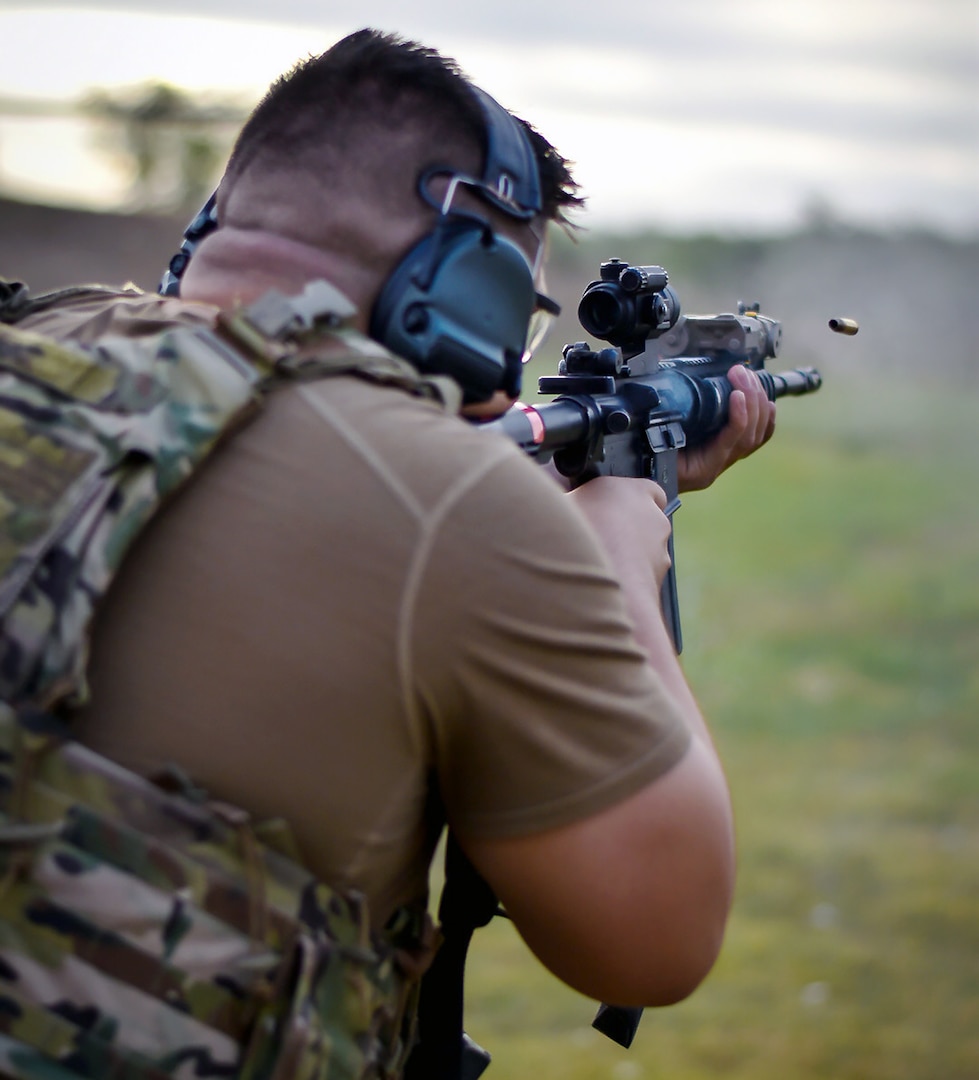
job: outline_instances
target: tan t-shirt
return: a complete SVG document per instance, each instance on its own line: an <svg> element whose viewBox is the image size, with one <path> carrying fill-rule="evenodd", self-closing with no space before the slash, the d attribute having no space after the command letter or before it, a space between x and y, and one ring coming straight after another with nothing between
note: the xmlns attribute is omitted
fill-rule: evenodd
<svg viewBox="0 0 979 1080"><path fill-rule="evenodd" d="M258 418L225 445L137 542L95 623L91 671L93 704L79 720L80 737L110 757L147 772L174 760L213 795L245 807L258 817L284 816L294 828L308 867L325 881L365 891L376 922L383 922L395 905L424 893L434 845L445 818L462 834L515 835L569 823L612 805L656 778L680 758L689 738L679 714L633 639L622 592L587 524L549 477L510 443L401 390L339 375L275 392ZM37 316L23 325L51 332L51 320Z"/></svg>

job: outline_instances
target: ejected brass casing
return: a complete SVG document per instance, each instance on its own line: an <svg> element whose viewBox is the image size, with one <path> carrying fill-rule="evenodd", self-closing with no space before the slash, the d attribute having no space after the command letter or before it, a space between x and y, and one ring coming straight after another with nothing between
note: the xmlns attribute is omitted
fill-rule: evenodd
<svg viewBox="0 0 979 1080"><path fill-rule="evenodd" d="M859 329L859 325L857 321L853 319L840 317L842 318L831 318L828 324L830 329L834 332L850 336L856 335Z"/></svg>

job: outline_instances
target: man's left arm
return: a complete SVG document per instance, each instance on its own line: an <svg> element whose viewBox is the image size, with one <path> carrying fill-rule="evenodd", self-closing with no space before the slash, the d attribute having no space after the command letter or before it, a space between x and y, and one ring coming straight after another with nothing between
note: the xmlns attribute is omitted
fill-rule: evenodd
<svg viewBox="0 0 979 1080"><path fill-rule="evenodd" d="M677 478L679 491L692 491L704 489L714 482L720 474L737 461L750 455L766 443L774 433L776 417L776 403L769 400L758 376L744 365L734 365L726 375L733 388L728 405L728 423L710 442L680 451L677 463Z"/></svg>

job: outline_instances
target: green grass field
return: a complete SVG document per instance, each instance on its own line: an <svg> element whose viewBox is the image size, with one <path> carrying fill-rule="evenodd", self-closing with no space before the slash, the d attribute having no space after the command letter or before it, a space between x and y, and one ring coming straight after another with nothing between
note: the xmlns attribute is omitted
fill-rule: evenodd
<svg viewBox="0 0 979 1080"><path fill-rule="evenodd" d="M469 966L466 1022L471 1035L494 1054L487 1080L634 1078L774 1080L973 1080L979 1075L979 458L976 441L979 393L949 386L914 386L884 396L868 382L834 378L816 396L781 404L775 442L704 492L688 496L675 521L685 667L716 733L732 784L740 853L739 885L725 950L711 977L687 1003L645 1014L632 1050L624 1051L590 1029L594 1006L547 975L503 919L478 934Z"/></svg>

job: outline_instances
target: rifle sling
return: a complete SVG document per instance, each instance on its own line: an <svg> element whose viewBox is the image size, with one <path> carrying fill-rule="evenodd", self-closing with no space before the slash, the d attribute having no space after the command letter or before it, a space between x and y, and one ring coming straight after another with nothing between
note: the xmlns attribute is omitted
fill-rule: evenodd
<svg viewBox="0 0 979 1080"><path fill-rule="evenodd" d="M445 879L439 907L439 918L443 940L432 964L422 980L418 1014L418 1041L408 1060L403 1080L458 1080L479 1075L488 1063L488 1055L481 1067L474 1061L464 1062L465 1054L485 1054L465 1039L463 1027L464 992L464 972L468 948L475 929L486 925L498 911L498 900L490 887L471 864L450 831L448 837L445 860Z"/></svg>

